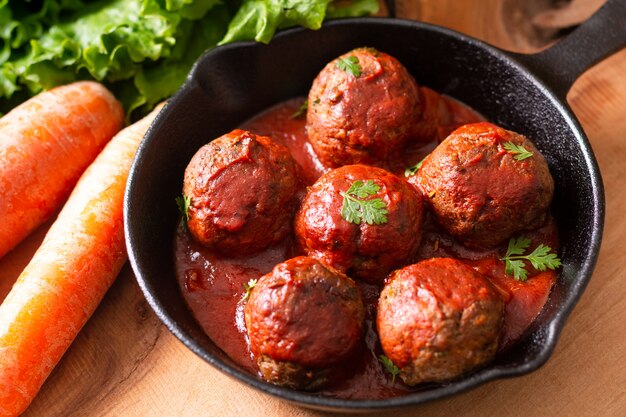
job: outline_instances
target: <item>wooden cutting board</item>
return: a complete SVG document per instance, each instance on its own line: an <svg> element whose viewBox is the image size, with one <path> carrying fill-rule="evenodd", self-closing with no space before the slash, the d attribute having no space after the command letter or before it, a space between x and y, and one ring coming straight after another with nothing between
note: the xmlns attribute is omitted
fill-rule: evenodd
<svg viewBox="0 0 626 417"><path fill-rule="evenodd" d="M466 393L419 407L378 414L392 416L501 416L626 416L626 260L623 243L626 238L626 95L626 49L590 70L577 81L569 95L569 101L591 141L603 175L607 199L606 227L601 253L593 278L565 327L553 356L544 367L527 376L492 382ZM126 266L98 309L54 371L25 415L32 416L310 416L334 415L297 407L251 389L214 369L188 350L160 323L143 298L130 269ZM559 29L587 18L603 1L571 1L569 10L555 12L549 9L554 1L485 0L478 2L445 0L419 1L397 1L397 15L451 27L502 47L519 51L534 51L553 40ZM45 225L0 262L0 300L5 295L42 240L49 225Z"/></svg>

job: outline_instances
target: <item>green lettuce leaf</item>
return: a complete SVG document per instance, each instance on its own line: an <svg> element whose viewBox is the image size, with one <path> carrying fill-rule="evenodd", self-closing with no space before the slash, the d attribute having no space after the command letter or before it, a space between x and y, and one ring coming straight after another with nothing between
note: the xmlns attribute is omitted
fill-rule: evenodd
<svg viewBox="0 0 626 417"><path fill-rule="evenodd" d="M150 109L156 104L171 95L182 85L195 61L207 49L207 45L215 46L222 37L230 19L225 7L215 7L204 18L185 25L183 30L187 31L187 35L181 38L185 42L179 42L171 53L176 59L165 60L157 65L146 66L137 75L133 81L138 93L137 98L144 101L140 105Z"/></svg>
<svg viewBox="0 0 626 417"><path fill-rule="evenodd" d="M77 80L94 79L106 84L122 102L128 114L135 112L140 115L148 111L157 103L173 94L184 81L195 60L206 50L218 45L238 40L254 40L267 43L278 29L298 25L312 29L318 29L325 18L363 15L376 12L378 8L377 0L361 0L333 2L329 0L48 0L17 1L0 0L0 112L4 112L31 96L49 88Z"/></svg>
<svg viewBox="0 0 626 417"><path fill-rule="evenodd" d="M329 0L312 0L308 1L294 0L245 0L230 24L226 35L220 44L224 44L234 41L254 39L259 42L269 43L276 30L298 25L315 30L321 27L323 20L327 17L332 18L358 16L376 13L379 9L378 0L360 0L333 2Z"/></svg>
<svg viewBox="0 0 626 417"><path fill-rule="evenodd" d="M228 32L220 44L241 40L248 40L253 39L259 42L268 43L277 29L298 24L311 29L319 29L324 18L329 0L314 0L308 1L286 0L245 0L229 26Z"/></svg>
<svg viewBox="0 0 626 417"><path fill-rule="evenodd" d="M337 18L342 18L368 15L377 13L379 11L380 5L378 0L357 0L350 2L333 2L328 6L326 17L330 19Z"/></svg>

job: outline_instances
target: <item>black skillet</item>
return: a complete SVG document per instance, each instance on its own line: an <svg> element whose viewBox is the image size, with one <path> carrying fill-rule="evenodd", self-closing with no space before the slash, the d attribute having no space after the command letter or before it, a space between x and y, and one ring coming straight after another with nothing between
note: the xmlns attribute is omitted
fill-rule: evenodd
<svg viewBox="0 0 626 417"><path fill-rule="evenodd" d="M626 0L610 0L598 13L554 47L535 55L522 55L505 52L477 40L450 30L416 22L382 18L361 18L328 22L318 31L294 29L279 33L269 45L239 43L213 49L199 59L184 85L159 114L137 153L128 182L125 201L125 229L130 260L140 286L153 310L172 332L195 353L220 370L262 391L301 405L322 409L344 411L383 409L418 404L460 392L498 378L521 375L539 368L550 357L566 319L588 283L597 259L604 224L604 196L601 176L588 140L565 100L566 93L576 78L590 66L626 45ZM328 61L357 46L373 46L394 56L406 66L419 83L466 102L493 122L531 137L547 159L556 183L556 188L552 210L557 219L562 241L561 258L564 264L545 308L520 342L483 369L455 382L386 400L354 400L323 397L273 386L246 372L222 352L203 332L186 307L175 281L172 244L178 215L173 199L181 193L183 171L188 161L200 146L230 130L261 110L288 98L305 95L314 77Z"/></svg>

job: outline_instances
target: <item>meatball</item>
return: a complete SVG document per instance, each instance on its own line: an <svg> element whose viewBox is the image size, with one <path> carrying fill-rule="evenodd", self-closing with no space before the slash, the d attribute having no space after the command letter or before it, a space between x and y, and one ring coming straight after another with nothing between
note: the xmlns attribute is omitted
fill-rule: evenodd
<svg viewBox="0 0 626 417"><path fill-rule="evenodd" d="M406 384L413 385L424 382L440 382L450 380L490 361L496 353L503 320L503 300L497 291L486 278L461 261L449 258L434 258L405 267L391 274L380 295L377 316L377 328L384 353L400 370L399 375Z"/></svg>
<svg viewBox="0 0 626 417"><path fill-rule="evenodd" d="M389 55L371 48L357 48L330 62L315 79L309 93L306 130L312 147L323 164L333 168L348 164L361 163L379 165L400 151L411 135L414 123L420 111L419 93L416 82L401 63ZM345 63L358 66L356 72L345 69Z"/></svg>
<svg viewBox="0 0 626 417"><path fill-rule="evenodd" d="M505 242L516 233L541 226L545 221L554 191L554 183L546 161L530 140L520 134L506 130L490 123L483 122L463 126L454 131L424 160L420 170L408 180L422 191L440 224L455 238L468 247L483 248L495 247ZM512 145L524 148L529 154L519 153L523 149L513 150Z"/></svg>
<svg viewBox="0 0 626 417"><path fill-rule="evenodd" d="M422 209L422 200L420 195L404 180L383 169L362 165L346 165L325 174L309 189L300 208L296 214L295 225L296 236L300 245L306 253L351 275L371 283L380 283L387 273L397 266L408 262L418 249L421 235ZM367 222L365 218L360 218L348 220L344 208L350 203L359 215L364 215L362 208L354 205L355 200L364 200L370 205L377 199L383 203L384 217L381 222ZM349 193L350 188L359 184L373 186L370 195L359 195Z"/></svg>
<svg viewBox="0 0 626 417"><path fill-rule="evenodd" d="M313 258L301 256L280 263L268 274L260 278L253 290L244 309L245 320L251 349L264 379L272 383L297 389L312 390L320 388L328 382L332 369L351 355L362 339L365 312L360 292L354 281L342 273Z"/></svg>
<svg viewBox="0 0 626 417"><path fill-rule="evenodd" d="M233 254L247 254L255 252L281 240L290 232L292 221L298 202L297 194L302 187L298 167L287 148L274 142L269 138L241 130L235 130L212 141L198 150L185 170L183 192L190 200L187 225L190 232L198 242L219 252Z"/></svg>

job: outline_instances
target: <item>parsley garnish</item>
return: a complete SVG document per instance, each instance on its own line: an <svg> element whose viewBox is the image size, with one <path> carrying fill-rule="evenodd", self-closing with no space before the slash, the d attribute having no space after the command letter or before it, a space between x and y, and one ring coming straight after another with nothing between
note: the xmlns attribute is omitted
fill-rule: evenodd
<svg viewBox="0 0 626 417"><path fill-rule="evenodd" d="M308 99L305 99L301 105L291 116L292 119L298 118L304 114L305 114L308 108Z"/></svg>
<svg viewBox="0 0 626 417"><path fill-rule="evenodd" d="M421 160L416 164L410 167L406 168L404 173L405 177L409 177L416 174L421 168L425 158Z"/></svg>
<svg viewBox="0 0 626 417"><path fill-rule="evenodd" d="M387 356L383 355L379 355L379 361L384 365L385 369L388 373L392 375L392 383L395 383L395 377L399 374L400 370Z"/></svg>
<svg viewBox="0 0 626 417"><path fill-rule="evenodd" d="M182 196L178 196L175 200L182 219L183 221L183 225L186 229L187 223L189 219L189 215L190 197L183 195Z"/></svg>
<svg viewBox="0 0 626 417"><path fill-rule="evenodd" d="M513 155L515 160L520 161L528 158L534 155L533 153L524 148L522 145L517 145L512 142L508 141L503 146L506 151Z"/></svg>
<svg viewBox="0 0 626 417"><path fill-rule="evenodd" d="M341 193L343 197L343 202L341 214L344 219L351 223L360 224L361 220L368 224L381 224L387 222L387 216L388 212L386 203L381 198L369 199L365 198L376 194L381 188L371 180L366 181L356 180L345 193Z"/></svg>
<svg viewBox="0 0 626 417"><path fill-rule="evenodd" d="M336 63L337 68L346 72L358 78L361 74L362 68L359 63L358 57L352 55L345 58L339 58Z"/></svg>
<svg viewBox="0 0 626 417"><path fill-rule="evenodd" d="M247 300L250 296L252 290L256 285L258 281L257 279L251 279L247 282L249 283L244 283L245 294L241 298L240 302Z"/></svg>
<svg viewBox="0 0 626 417"><path fill-rule="evenodd" d="M518 239L512 238L509 240L507 252L501 260L505 260L505 272L509 275L513 275L516 280L521 281L525 281L528 277L524 261L526 260L530 262L534 268L540 271L545 271L547 268L553 270L561 266L561 262L555 253L551 253L552 249L548 246L541 244L536 247L529 255L523 255L526 249L530 246L531 240L521 235Z"/></svg>

